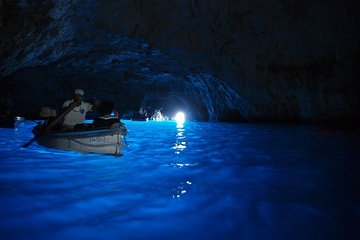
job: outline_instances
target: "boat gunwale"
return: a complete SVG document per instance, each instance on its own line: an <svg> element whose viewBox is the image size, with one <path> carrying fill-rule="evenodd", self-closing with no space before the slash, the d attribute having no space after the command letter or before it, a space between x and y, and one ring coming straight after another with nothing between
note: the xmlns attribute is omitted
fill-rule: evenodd
<svg viewBox="0 0 360 240"><path fill-rule="evenodd" d="M60 130L48 132L45 136L51 138L70 138L68 137L77 138L85 138L89 137L106 136L112 136L117 134L121 135L125 135L127 134L123 131L127 129L125 128L120 127L118 128L97 128L89 130L88 129L84 130L80 130L60 131ZM35 129L35 134L39 130Z"/></svg>

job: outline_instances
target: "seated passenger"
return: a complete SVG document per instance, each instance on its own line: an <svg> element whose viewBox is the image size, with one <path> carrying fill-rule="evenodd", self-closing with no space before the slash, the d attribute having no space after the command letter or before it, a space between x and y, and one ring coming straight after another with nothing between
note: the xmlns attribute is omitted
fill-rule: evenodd
<svg viewBox="0 0 360 240"><path fill-rule="evenodd" d="M57 115L56 110L50 108L46 106L45 106L41 108L41 110L39 114L41 118L45 120L43 126L43 128L45 128L54 120ZM52 129L58 130L61 127L61 123L57 123Z"/></svg>
<svg viewBox="0 0 360 240"><path fill-rule="evenodd" d="M116 112L114 117L112 114L114 110L114 103L110 101L104 100L105 101L101 101L98 106L98 112L100 113L100 117L95 118L93 122L94 129L95 128L106 127L108 127L114 124L115 123L120 123L119 117L118 116Z"/></svg>

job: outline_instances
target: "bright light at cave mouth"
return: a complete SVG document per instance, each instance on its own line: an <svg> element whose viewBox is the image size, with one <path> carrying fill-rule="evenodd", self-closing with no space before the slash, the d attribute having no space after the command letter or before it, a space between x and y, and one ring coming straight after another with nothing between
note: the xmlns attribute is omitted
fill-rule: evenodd
<svg viewBox="0 0 360 240"><path fill-rule="evenodd" d="M185 114L182 112L178 112L174 118L177 123L177 124L182 125L185 121Z"/></svg>

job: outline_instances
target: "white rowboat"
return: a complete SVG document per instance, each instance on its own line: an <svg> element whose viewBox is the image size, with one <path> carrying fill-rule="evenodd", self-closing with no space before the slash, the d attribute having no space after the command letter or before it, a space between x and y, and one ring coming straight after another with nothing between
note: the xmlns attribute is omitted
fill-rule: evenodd
<svg viewBox="0 0 360 240"><path fill-rule="evenodd" d="M127 133L126 127L122 126L118 126L116 125L109 128L104 128L84 130L60 131L52 131L42 135L36 140L38 144L46 147L64 150L75 151L86 153L90 153L107 154L112 155L119 156L123 155L123 143L124 137ZM33 130L34 135L38 134L41 128L41 125L37 125Z"/></svg>

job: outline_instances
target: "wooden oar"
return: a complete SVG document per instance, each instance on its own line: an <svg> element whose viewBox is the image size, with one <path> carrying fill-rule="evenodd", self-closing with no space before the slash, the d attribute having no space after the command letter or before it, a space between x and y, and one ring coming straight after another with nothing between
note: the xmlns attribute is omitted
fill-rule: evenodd
<svg viewBox="0 0 360 240"><path fill-rule="evenodd" d="M66 115L74 108L80 103L78 102L73 102L67 109L57 116L54 120L50 122L48 126L37 134L28 142L22 146L22 148L26 148L32 144L35 141L42 136L46 135L48 130L49 131L52 128Z"/></svg>

